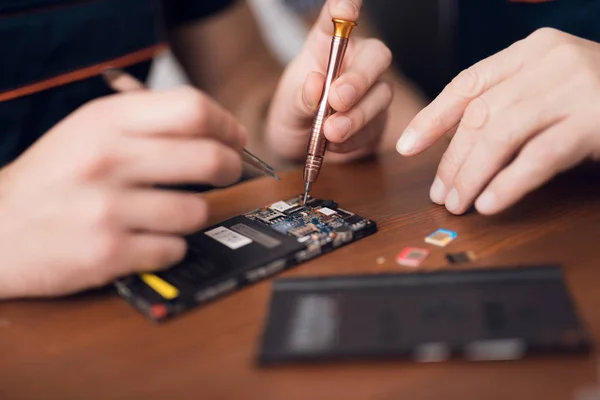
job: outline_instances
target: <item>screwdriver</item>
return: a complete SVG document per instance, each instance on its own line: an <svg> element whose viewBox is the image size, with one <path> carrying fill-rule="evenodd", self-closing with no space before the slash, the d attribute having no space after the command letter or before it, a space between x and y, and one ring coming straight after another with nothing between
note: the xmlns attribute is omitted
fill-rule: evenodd
<svg viewBox="0 0 600 400"><path fill-rule="evenodd" d="M139 90L146 90L145 85L136 78L121 69L110 68L103 71L103 78L110 88L117 92L125 92ZM245 149L243 149L242 156L243 161L265 174L275 179L280 180L279 176L275 172L274 168L262 160Z"/></svg>
<svg viewBox="0 0 600 400"><path fill-rule="evenodd" d="M334 112L329 104L328 99L332 83L339 77L342 63L344 58L351 32L357 26L356 22L339 19L333 19L334 30L328 63L325 83L315 119L314 119L307 150L307 155L304 168L304 182L305 184L303 202L306 203L313 184L316 182L321 169L327 145L327 141L324 135L323 129L325 121Z"/></svg>

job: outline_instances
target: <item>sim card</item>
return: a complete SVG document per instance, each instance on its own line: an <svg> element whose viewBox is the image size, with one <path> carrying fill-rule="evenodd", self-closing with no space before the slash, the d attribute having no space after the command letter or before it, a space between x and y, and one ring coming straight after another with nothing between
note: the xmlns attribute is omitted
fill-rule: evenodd
<svg viewBox="0 0 600 400"><path fill-rule="evenodd" d="M458 236L456 232L445 229L439 229L425 238L425 242L431 244L441 247L444 247L451 242Z"/></svg>
<svg viewBox="0 0 600 400"><path fill-rule="evenodd" d="M415 267L419 266L425 259L430 254L428 249L408 247L398 254L396 259L397 263L404 266Z"/></svg>

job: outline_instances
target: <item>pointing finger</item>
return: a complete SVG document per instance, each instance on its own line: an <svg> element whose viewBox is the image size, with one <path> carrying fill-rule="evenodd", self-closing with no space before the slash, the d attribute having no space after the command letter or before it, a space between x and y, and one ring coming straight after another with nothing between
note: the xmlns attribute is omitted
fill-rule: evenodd
<svg viewBox="0 0 600 400"><path fill-rule="evenodd" d="M397 146L397 151L401 154L409 156L417 154L423 151L431 145L439 138L454 127L461 119L469 103L491 88L518 72L527 64L535 60L556 42L549 36L556 35L550 30L541 30L527 38L514 44L506 49L476 64L459 74L440 94L430 105L425 108L415 117L399 140Z"/></svg>

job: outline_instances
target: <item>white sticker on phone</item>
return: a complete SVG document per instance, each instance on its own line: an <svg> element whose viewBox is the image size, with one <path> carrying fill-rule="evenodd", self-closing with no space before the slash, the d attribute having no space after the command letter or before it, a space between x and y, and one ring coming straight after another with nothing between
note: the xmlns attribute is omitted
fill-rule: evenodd
<svg viewBox="0 0 600 400"><path fill-rule="evenodd" d="M210 237L231 249L235 250L252 243L252 240L238 233L224 227L218 227L204 233Z"/></svg>
<svg viewBox="0 0 600 400"><path fill-rule="evenodd" d="M276 211L283 212L293 207L293 206L283 201L280 201L273 204L268 208L270 208Z"/></svg>
<svg viewBox="0 0 600 400"><path fill-rule="evenodd" d="M325 207L324 207L320 209L319 208L319 212L327 216L332 216L330 215L336 214L336 211L330 209Z"/></svg>

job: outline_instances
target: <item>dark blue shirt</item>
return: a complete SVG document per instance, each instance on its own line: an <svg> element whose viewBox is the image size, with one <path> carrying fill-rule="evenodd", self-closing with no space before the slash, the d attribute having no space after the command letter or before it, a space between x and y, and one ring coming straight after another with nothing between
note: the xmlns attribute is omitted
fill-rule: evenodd
<svg viewBox="0 0 600 400"><path fill-rule="evenodd" d="M55 124L86 102L112 92L99 76L102 66L110 63L126 69L143 81L147 77L152 57L166 44L166 32L170 29L217 12L233 2L233 0L0 0L0 134L0 167L14 159Z"/></svg>
<svg viewBox="0 0 600 400"><path fill-rule="evenodd" d="M430 97L435 97L454 76L464 69L526 37L538 29L544 27L552 27L577 36L600 42L600 0L549 0L545 2L523 2L527 0L403 0L399 1L381 0L364 0L363 6L373 23L394 54L394 58L406 76L417 83ZM301 10L299 3L312 4L318 0L283 0Z"/></svg>
<svg viewBox="0 0 600 400"><path fill-rule="evenodd" d="M456 43L457 55L454 72L457 72L509 46L513 43L528 36L539 28L550 27L584 38L600 42L600 0L550 0L546 2L523 2L504 0L457 0L460 4L457 21L457 38Z"/></svg>

